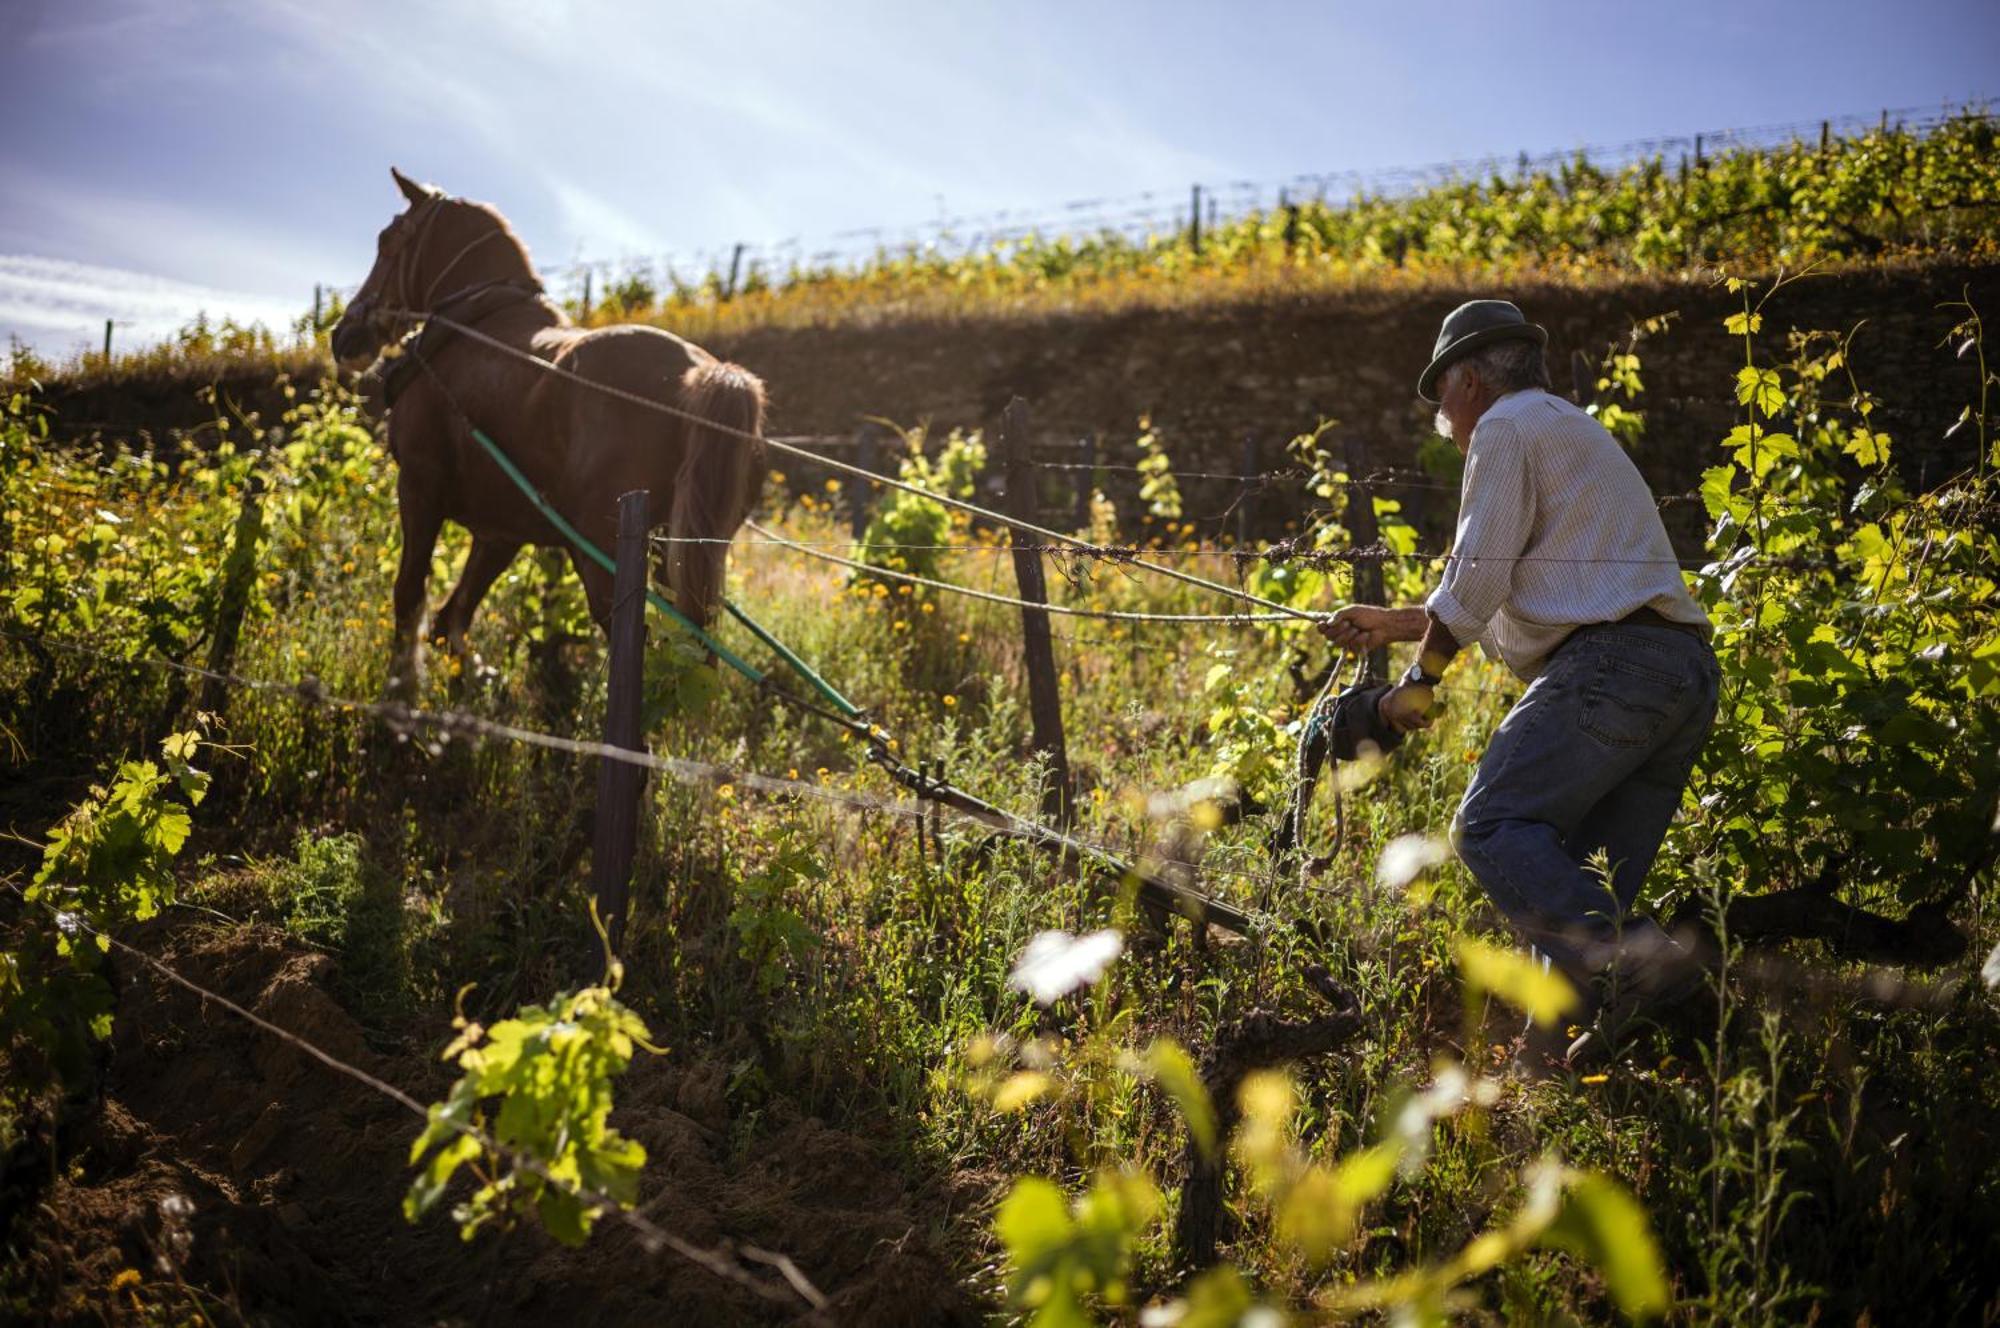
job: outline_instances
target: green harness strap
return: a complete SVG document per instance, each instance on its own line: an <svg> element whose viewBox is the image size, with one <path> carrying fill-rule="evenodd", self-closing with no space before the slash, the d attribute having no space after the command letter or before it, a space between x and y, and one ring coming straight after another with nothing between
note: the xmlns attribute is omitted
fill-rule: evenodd
<svg viewBox="0 0 2000 1328"><path fill-rule="evenodd" d="M472 436L544 517L596 564L615 575L616 561L609 557L556 510L502 450L484 431L473 425ZM733 602L725 599L725 608L844 715L859 718L863 712ZM733 653L648 585L646 602L669 616L711 652L754 684L766 683L766 675Z"/></svg>

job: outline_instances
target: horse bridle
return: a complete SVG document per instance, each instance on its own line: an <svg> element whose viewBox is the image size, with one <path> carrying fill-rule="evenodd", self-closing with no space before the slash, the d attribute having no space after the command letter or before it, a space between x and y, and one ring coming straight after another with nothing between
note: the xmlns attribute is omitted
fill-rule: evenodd
<svg viewBox="0 0 2000 1328"><path fill-rule="evenodd" d="M394 283L400 309L392 311L382 306L379 297L356 297L355 310L377 331L390 338L399 335L405 325L413 321L411 314L429 312L438 289L459 264L484 244L505 234L505 228L497 224L466 243L427 284L420 299L411 301L410 291L430 230L446 204L463 200L433 192L414 222L414 231L397 248Z"/></svg>

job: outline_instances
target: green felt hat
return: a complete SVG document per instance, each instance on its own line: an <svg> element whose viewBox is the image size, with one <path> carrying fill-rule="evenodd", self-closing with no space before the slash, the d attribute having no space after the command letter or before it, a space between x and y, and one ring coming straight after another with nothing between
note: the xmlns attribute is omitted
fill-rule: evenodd
<svg viewBox="0 0 2000 1328"><path fill-rule="evenodd" d="M1418 380L1418 393L1427 403L1436 404L1435 385L1444 370L1467 354L1485 345L1508 339L1527 339L1546 346L1547 329L1527 322L1517 306L1506 300L1487 299L1469 301L1451 312L1443 321L1432 360Z"/></svg>

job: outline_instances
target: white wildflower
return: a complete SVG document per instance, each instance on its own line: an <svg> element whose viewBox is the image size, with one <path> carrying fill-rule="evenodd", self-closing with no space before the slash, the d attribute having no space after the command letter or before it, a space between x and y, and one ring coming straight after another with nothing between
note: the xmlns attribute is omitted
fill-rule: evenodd
<svg viewBox="0 0 2000 1328"><path fill-rule="evenodd" d="M1467 1106L1489 1107L1498 1100L1500 1089L1496 1081L1470 1075L1462 1065L1446 1063L1437 1066L1432 1084L1407 1100L1396 1116L1393 1133L1404 1144L1399 1166L1405 1177L1420 1171L1429 1149L1433 1126L1436 1121L1454 1115Z"/></svg>
<svg viewBox="0 0 2000 1328"><path fill-rule="evenodd" d="M1408 834L1397 837L1385 846L1378 859L1376 874L1377 884L1385 888L1401 890L1423 872L1448 860L1450 853L1446 841L1435 836L1422 834Z"/></svg>
<svg viewBox="0 0 2000 1328"><path fill-rule="evenodd" d="M1041 931L1025 947L1008 978L1009 985L1027 993L1045 1007L1073 990L1094 983L1123 949L1122 935L1114 929L1104 929L1077 937L1060 930Z"/></svg>

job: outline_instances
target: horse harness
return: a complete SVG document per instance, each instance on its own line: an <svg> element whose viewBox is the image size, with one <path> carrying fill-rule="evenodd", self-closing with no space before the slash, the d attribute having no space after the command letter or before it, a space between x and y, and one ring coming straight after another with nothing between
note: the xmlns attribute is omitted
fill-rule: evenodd
<svg viewBox="0 0 2000 1328"><path fill-rule="evenodd" d="M426 357L436 355L456 334L452 326L435 318L427 318L423 324L399 340L395 356L385 358L374 373L376 388L369 394L377 399L382 410L390 409L424 366ZM527 300L546 299L542 285L511 278L481 283L449 295L428 312L432 314L448 314L456 322L472 326L503 309Z"/></svg>

